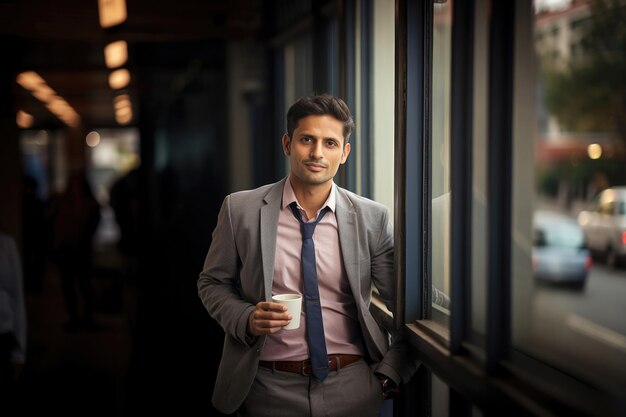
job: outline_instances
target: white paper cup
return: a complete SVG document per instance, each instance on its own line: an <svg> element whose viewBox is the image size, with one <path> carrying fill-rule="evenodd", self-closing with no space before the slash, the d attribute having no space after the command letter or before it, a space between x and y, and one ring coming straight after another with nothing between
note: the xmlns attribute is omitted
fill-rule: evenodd
<svg viewBox="0 0 626 417"><path fill-rule="evenodd" d="M287 330L291 330L299 328L300 324L300 320L302 301L302 296L299 294L282 294L272 296L272 301L283 305L287 306L289 312L293 317L288 325L284 326L283 329Z"/></svg>

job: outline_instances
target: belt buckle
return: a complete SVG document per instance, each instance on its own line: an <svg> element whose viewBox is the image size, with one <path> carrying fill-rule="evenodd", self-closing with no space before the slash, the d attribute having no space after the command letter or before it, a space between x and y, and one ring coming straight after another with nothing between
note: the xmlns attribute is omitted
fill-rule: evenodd
<svg viewBox="0 0 626 417"><path fill-rule="evenodd" d="M311 364L310 360L303 360L301 364L301 375L304 376L310 376L311 374ZM306 371L306 369L308 366L309 372Z"/></svg>

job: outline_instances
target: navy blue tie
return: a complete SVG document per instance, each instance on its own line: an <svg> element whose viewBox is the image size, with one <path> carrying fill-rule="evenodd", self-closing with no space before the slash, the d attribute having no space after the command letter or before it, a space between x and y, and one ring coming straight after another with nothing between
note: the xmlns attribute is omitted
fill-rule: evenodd
<svg viewBox="0 0 626 417"><path fill-rule="evenodd" d="M321 381L327 377L329 372L328 360L320 301L316 267L315 246L312 238L315 228L319 222L330 209L326 206L319 214L315 222L307 223L302 220L300 213L295 202L292 202L290 207L294 215L301 225L302 241L301 259L304 282L307 340L309 349L311 364L311 371L314 377Z"/></svg>

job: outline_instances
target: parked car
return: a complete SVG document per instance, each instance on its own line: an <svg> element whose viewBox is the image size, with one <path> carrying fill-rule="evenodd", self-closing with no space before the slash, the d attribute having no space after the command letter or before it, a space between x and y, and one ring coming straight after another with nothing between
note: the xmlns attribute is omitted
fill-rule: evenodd
<svg viewBox="0 0 626 417"><path fill-rule="evenodd" d="M580 289L584 288L588 274L592 266L592 261L590 253L587 248L583 231L576 220L560 213L542 210L534 212L533 223L533 242L532 259L535 279L540 282L546 282L558 284L566 284Z"/></svg>
<svg viewBox="0 0 626 417"><path fill-rule="evenodd" d="M602 255L609 266L616 267L624 264L626 260L626 186L620 186L606 189L598 194L593 201L589 210L581 211L578 216L578 222L581 226L585 234L588 246L592 253Z"/></svg>

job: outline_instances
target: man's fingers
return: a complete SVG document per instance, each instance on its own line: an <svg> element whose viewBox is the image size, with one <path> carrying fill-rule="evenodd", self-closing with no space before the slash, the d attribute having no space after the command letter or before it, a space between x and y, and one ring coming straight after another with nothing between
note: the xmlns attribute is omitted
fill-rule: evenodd
<svg viewBox="0 0 626 417"><path fill-rule="evenodd" d="M256 310L253 314L253 318L257 320L292 320L292 315L288 313L282 312L278 313L278 312L265 311L261 310Z"/></svg>
<svg viewBox="0 0 626 417"><path fill-rule="evenodd" d="M257 336L264 334L272 334L277 332L287 325L293 317L290 313L287 312L287 307L281 304L263 301L258 303L252 313L250 314L248 322L248 330L250 334Z"/></svg>
<svg viewBox="0 0 626 417"><path fill-rule="evenodd" d="M259 309L266 311L270 311L283 312L287 310L287 307L281 304L272 302L262 301L264 302L259 302L256 307Z"/></svg>
<svg viewBox="0 0 626 417"><path fill-rule="evenodd" d="M258 328L268 329L269 328L277 328L279 329L287 325L291 321L287 320L257 320L255 323Z"/></svg>
<svg viewBox="0 0 626 417"><path fill-rule="evenodd" d="M277 332L281 330L285 326L289 323L289 321L283 320L255 320L254 322L255 332L259 334L272 334Z"/></svg>

